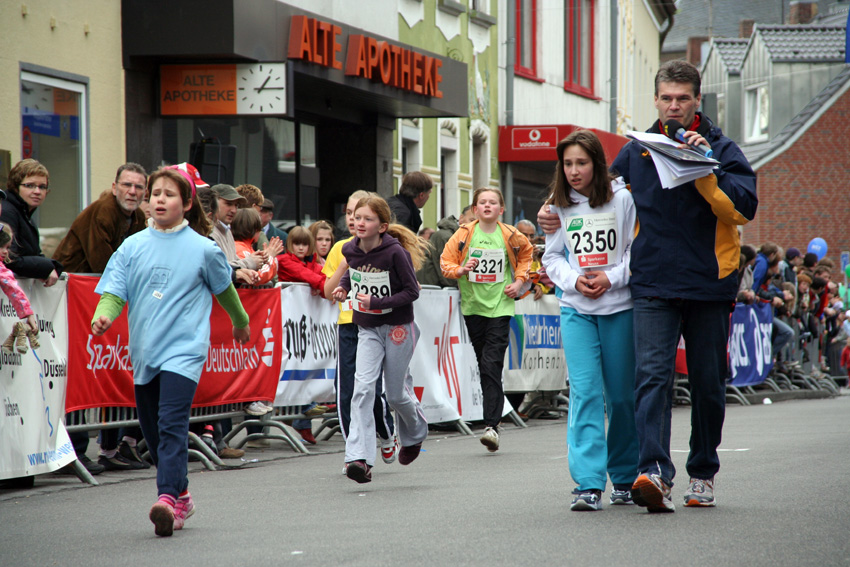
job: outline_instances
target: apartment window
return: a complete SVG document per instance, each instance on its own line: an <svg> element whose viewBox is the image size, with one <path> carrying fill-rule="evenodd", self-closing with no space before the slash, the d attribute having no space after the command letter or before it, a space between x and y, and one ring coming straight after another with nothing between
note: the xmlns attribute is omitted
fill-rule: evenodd
<svg viewBox="0 0 850 567"><path fill-rule="evenodd" d="M489 0L471 0L470 5L471 9L480 13L489 14Z"/></svg>
<svg viewBox="0 0 850 567"><path fill-rule="evenodd" d="M769 136L769 103L768 86L765 84L751 88L746 91L745 122L746 126L745 137L747 141L760 141L767 140Z"/></svg>
<svg viewBox="0 0 850 567"><path fill-rule="evenodd" d="M565 36L565 77L564 89L582 95L592 97L594 93L593 85L594 77L593 69L594 65L594 16L595 0L566 0L565 7L566 17L565 25L566 29Z"/></svg>
<svg viewBox="0 0 850 567"><path fill-rule="evenodd" d="M527 78L543 82L537 77L536 60L536 26L537 0L516 0L516 51L515 74Z"/></svg>

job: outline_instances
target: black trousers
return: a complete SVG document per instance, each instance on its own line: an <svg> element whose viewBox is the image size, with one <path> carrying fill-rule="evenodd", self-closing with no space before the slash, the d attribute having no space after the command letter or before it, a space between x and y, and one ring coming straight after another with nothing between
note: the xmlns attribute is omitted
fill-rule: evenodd
<svg viewBox="0 0 850 567"><path fill-rule="evenodd" d="M483 400L483 416L486 427L495 427L499 424L504 408L504 393L502 377L505 355L509 342L510 316L498 317L493 318L475 315L463 316L478 362Z"/></svg>

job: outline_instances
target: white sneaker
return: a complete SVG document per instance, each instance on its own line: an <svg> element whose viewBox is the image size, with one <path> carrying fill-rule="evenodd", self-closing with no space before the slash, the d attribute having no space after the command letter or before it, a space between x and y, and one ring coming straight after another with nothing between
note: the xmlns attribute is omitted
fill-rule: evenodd
<svg viewBox="0 0 850 567"><path fill-rule="evenodd" d="M480 438L480 442L487 447L488 451L493 452L497 451L499 448L499 435L496 428L491 427L487 427L484 433Z"/></svg>
<svg viewBox="0 0 850 567"><path fill-rule="evenodd" d="M262 405L266 408L267 408L267 413L269 413L273 412L275 408L274 407L272 403L271 403L260 401L261 402L257 402Z"/></svg>
<svg viewBox="0 0 850 567"><path fill-rule="evenodd" d="M270 408L258 400L250 404L245 406L243 410L246 414L257 417L262 416L270 412L274 408Z"/></svg>

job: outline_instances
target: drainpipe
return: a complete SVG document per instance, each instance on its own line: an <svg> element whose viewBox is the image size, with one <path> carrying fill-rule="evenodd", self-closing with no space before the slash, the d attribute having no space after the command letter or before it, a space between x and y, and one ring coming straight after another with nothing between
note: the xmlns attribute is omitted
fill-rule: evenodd
<svg viewBox="0 0 850 567"><path fill-rule="evenodd" d="M506 47L505 90L505 125L510 126L514 124L513 110L514 106L514 73L516 54L516 0L507 0L506 13ZM506 207L504 219L508 224L513 224L513 187L512 166L511 162L505 162L503 178L504 184L503 191Z"/></svg>
<svg viewBox="0 0 850 567"><path fill-rule="evenodd" d="M609 116L610 122L609 131L613 133L617 133L617 116L618 94L618 3L616 0L610 0L610 74L611 80L610 84L609 109Z"/></svg>

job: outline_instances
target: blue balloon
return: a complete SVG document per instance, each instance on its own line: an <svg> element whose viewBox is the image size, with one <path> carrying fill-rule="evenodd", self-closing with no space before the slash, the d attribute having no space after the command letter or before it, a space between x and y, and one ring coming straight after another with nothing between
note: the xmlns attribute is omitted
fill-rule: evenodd
<svg viewBox="0 0 850 567"><path fill-rule="evenodd" d="M817 257L819 261L825 257L828 251L828 247L826 242L823 238L817 237L812 239L809 243L807 248L807 252L814 253Z"/></svg>

